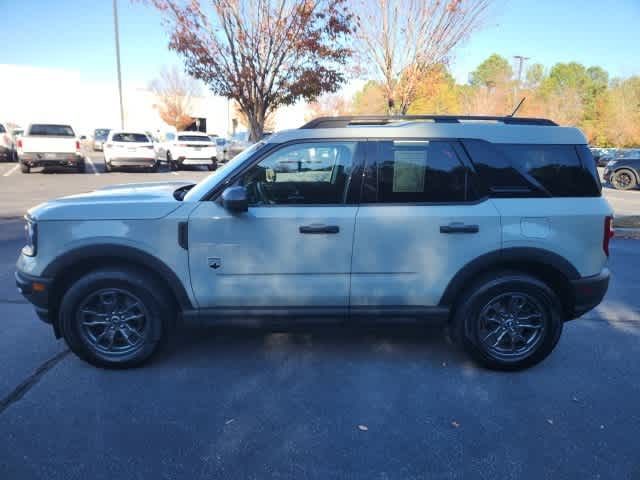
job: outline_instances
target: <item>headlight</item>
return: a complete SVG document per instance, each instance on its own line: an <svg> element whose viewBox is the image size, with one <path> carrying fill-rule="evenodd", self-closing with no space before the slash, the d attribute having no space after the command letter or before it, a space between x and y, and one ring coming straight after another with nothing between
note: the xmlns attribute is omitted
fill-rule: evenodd
<svg viewBox="0 0 640 480"><path fill-rule="evenodd" d="M29 217L25 217L26 222L25 227L25 237L26 243L22 250L23 254L30 256L35 256L37 252L37 225L34 219Z"/></svg>

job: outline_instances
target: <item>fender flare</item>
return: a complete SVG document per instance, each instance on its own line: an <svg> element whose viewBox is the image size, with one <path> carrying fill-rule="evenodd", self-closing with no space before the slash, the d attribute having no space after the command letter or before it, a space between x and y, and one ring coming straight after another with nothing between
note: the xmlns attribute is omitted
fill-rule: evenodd
<svg viewBox="0 0 640 480"><path fill-rule="evenodd" d="M476 258L465 265L456 273L447 286L439 302L439 306L451 306L455 301L459 293L463 291L474 279L479 273L496 268L507 268L520 263L535 263L554 270L566 277L567 281L576 280L581 277L577 269L569 261L558 254L544 249L529 247L513 247L490 252Z"/></svg>
<svg viewBox="0 0 640 480"><path fill-rule="evenodd" d="M193 309L193 305L185 287L173 270L158 258L142 250L130 246L105 243L107 244L95 244L79 247L68 251L54 260L44 269L41 276L54 279L62 272L75 265L81 264L85 262L99 259L129 262L140 265L158 275L170 288L182 310Z"/></svg>

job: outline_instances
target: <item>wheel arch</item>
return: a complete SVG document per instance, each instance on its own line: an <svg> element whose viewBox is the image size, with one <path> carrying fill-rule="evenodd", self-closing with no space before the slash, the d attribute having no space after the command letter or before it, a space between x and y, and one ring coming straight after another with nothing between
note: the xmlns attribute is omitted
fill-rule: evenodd
<svg viewBox="0 0 640 480"><path fill-rule="evenodd" d="M568 260L553 252L543 249L528 247L512 247L482 255L468 263L459 270L450 281L441 297L439 305L449 307L453 310L457 301L460 297L477 278L495 271L506 270L517 271L531 275L542 281L558 294L566 319L570 318L573 310L574 298L571 282L580 278L579 272Z"/></svg>
<svg viewBox="0 0 640 480"><path fill-rule="evenodd" d="M640 173L637 169L630 165L621 165L613 171L614 175L620 171L624 170L629 171L633 174L637 183L640 183Z"/></svg>
<svg viewBox="0 0 640 480"><path fill-rule="evenodd" d="M135 247L111 244L101 244L80 247L69 251L57 258L47 266L41 276L53 279L49 294L49 305L53 314L51 318L57 335L59 334L57 323L58 307L64 292L72 283L85 274L95 269L120 265L139 268L152 274L172 294L175 305L179 310L190 310L194 308L186 289L174 271L161 260L154 256Z"/></svg>

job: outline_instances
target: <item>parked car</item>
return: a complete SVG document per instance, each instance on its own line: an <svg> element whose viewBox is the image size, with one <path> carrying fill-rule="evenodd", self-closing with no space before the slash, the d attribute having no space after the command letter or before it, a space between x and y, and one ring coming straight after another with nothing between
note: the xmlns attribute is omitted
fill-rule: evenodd
<svg viewBox="0 0 640 480"><path fill-rule="evenodd" d="M190 131L174 133L170 132L165 135L164 141L158 144L157 152L158 158L166 160L172 170L177 170L185 166L205 166L212 171L217 168L218 154L216 144L205 133Z"/></svg>
<svg viewBox="0 0 640 480"><path fill-rule="evenodd" d="M233 158L240 153L251 146L252 144L249 140L249 136L248 132L237 132L230 137L228 144L228 154L230 158Z"/></svg>
<svg viewBox="0 0 640 480"><path fill-rule="evenodd" d="M40 205L27 212L27 242L17 262L17 284L26 298L78 356L96 365L121 368L140 364L149 359L180 322L256 325L318 319L324 322L394 322L401 319L446 326L454 339L480 364L497 369L521 369L536 364L551 354L566 323L599 305L608 287L609 240L612 236L612 209L604 198L585 136L577 129L557 126L550 120L506 117L467 117L411 116L407 117L341 117L317 119L296 130L277 133L251 147L198 184L172 182L113 186ZM294 172L280 173L273 170L285 158L297 158L303 165Z"/></svg>
<svg viewBox="0 0 640 480"><path fill-rule="evenodd" d="M104 145L105 170L108 172L118 167L141 167L156 171L158 170L158 163L153 142L145 132L129 131L111 130Z"/></svg>
<svg viewBox="0 0 640 480"><path fill-rule="evenodd" d="M0 123L0 161L15 161L17 157L16 146L13 136L4 124Z"/></svg>
<svg viewBox="0 0 640 480"><path fill-rule="evenodd" d="M634 156L630 154L628 157L623 157L610 161L605 168L603 176L604 180L612 185L615 189L624 190L630 190L636 188L640 183L640 152Z"/></svg>
<svg viewBox="0 0 640 480"><path fill-rule="evenodd" d="M59 166L70 167L83 174L85 170L85 159L81 152L80 142L77 138L71 126L64 124L35 123L27 126L24 133L17 141L17 148L21 171L25 173L30 173L31 168L40 167Z"/></svg>
<svg viewBox="0 0 640 480"><path fill-rule="evenodd" d="M99 128L94 130L93 139L93 151L103 151L103 146L107 139L110 132L110 129L103 128Z"/></svg>
<svg viewBox="0 0 640 480"><path fill-rule="evenodd" d="M226 163L230 159L229 154L229 143L227 139L223 137L212 136L210 135L211 140L216 143L217 148L218 162L221 163Z"/></svg>

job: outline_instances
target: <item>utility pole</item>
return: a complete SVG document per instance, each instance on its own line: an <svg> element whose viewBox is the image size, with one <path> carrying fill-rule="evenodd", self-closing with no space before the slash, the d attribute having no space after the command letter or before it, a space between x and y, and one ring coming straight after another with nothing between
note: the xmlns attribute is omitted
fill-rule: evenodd
<svg viewBox="0 0 640 480"><path fill-rule="evenodd" d="M517 56L512 57L518 61L518 83L517 87L520 88L522 79L522 75L524 63L525 62L531 58L529 57L522 56L520 55L515 55Z"/></svg>
<svg viewBox="0 0 640 480"><path fill-rule="evenodd" d="M120 125L121 129L124 129L124 115L123 100L122 91L121 70L120 57L119 34L118 19L117 4L117 0L113 0L113 13L114 19L115 41L116 52L117 68L118 91L119 95L120 117Z"/></svg>

